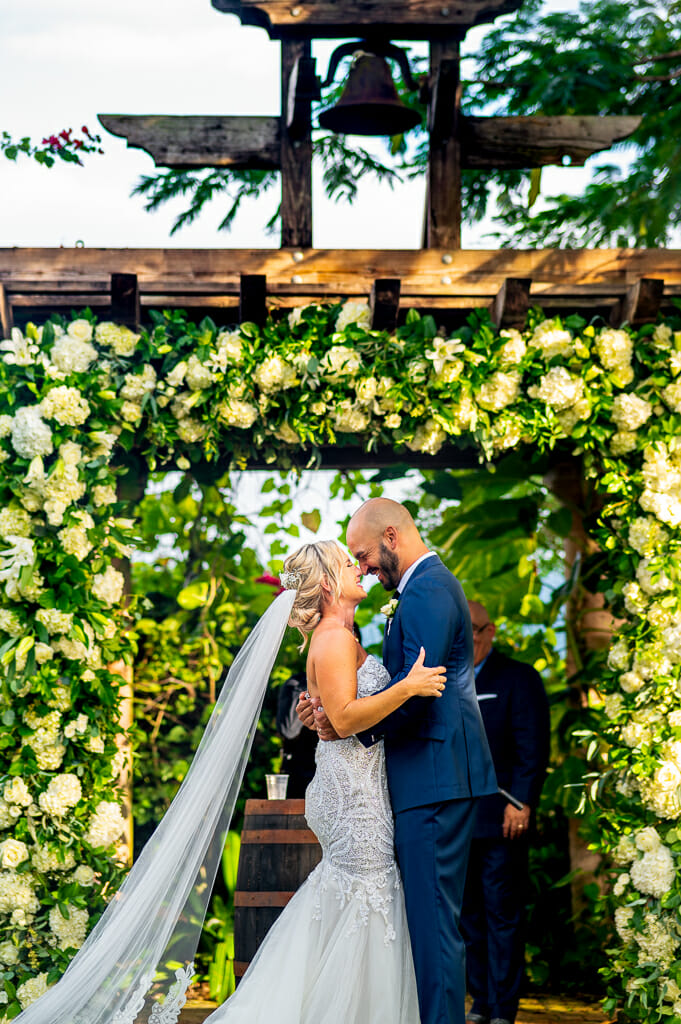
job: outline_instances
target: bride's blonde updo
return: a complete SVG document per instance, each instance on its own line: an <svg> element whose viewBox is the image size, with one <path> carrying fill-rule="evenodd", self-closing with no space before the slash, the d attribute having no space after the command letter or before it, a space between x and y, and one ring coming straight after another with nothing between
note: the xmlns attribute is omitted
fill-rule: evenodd
<svg viewBox="0 0 681 1024"><path fill-rule="evenodd" d="M282 582L287 588L296 590L296 595L289 619L289 625L298 629L303 638L302 651L309 634L314 630L321 618L323 597L322 580L326 579L331 598L336 599L341 595L341 573L347 554L336 541L321 541L304 545L284 560L284 570L281 575Z"/></svg>

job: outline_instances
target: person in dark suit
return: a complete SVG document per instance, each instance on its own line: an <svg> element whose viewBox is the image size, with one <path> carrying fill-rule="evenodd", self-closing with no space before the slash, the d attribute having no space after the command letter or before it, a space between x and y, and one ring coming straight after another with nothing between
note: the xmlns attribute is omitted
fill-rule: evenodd
<svg viewBox="0 0 681 1024"><path fill-rule="evenodd" d="M427 549L407 508L393 501L377 497L365 503L350 519L346 538L363 574L375 574L386 590L396 589L384 635L383 662L391 676L389 687L405 678L424 648L426 665L446 665L447 684L441 698L410 698L403 707L357 738L366 746L384 739L388 783L395 820L395 847L404 886L406 909L417 983L421 1024L463 1024L465 1016L465 951L459 925L467 860L478 798L497 791L493 765L475 693L473 674L473 640L469 612L461 586L435 553ZM316 717L320 739L334 740L325 715L317 710ZM307 720L313 715L300 705L299 713Z"/></svg>
<svg viewBox="0 0 681 1024"><path fill-rule="evenodd" d="M468 988L474 1002L466 1018L472 1024L514 1024L524 967L524 929L527 886L529 836L547 768L550 739L549 706L541 678L533 667L505 656L493 648L495 627L482 603L468 601L474 638L475 681L477 696L491 750L499 786L523 805L517 809L501 794L486 795L479 801L466 881L461 926L465 942Z"/></svg>

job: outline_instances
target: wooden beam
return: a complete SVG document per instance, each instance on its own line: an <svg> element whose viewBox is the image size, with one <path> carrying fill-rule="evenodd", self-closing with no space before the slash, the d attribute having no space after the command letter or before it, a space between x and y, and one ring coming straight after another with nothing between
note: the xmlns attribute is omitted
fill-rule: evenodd
<svg viewBox="0 0 681 1024"><path fill-rule="evenodd" d="M524 326L529 311L531 278L506 278L498 292L490 307L490 313L493 321L497 327L509 327L520 328Z"/></svg>
<svg viewBox="0 0 681 1024"><path fill-rule="evenodd" d="M657 318L664 293L664 280L657 278L641 278L633 283L627 290L626 294L613 309L610 322L616 327L626 322L637 326L643 323L654 322Z"/></svg>
<svg viewBox="0 0 681 1024"><path fill-rule="evenodd" d="M411 0L386 6L383 0L344 0L342 6L335 0L306 0L230 0L212 0L213 7L218 11L238 15L243 25L253 25L266 29L272 39L284 39L293 35L304 38L346 38L354 35L367 36L378 29L383 37L402 39L435 39L452 30L464 30L474 25L493 21L497 16L517 10L522 0L466 0L450 3L445 0Z"/></svg>
<svg viewBox="0 0 681 1024"><path fill-rule="evenodd" d="M266 296L267 292L267 280L266 275L256 275L242 274L240 278L239 321L243 323L248 322L254 323L260 326L264 326L267 316Z"/></svg>
<svg viewBox="0 0 681 1024"><path fill-rule="evenodd" d="M10 336L13 325L14 327L11 304L8 300L6 289L4 285L0 281L0 326L2 330L2 338L7 340Z"/></svg>
<svg viewBox="0 0 681 1024"><path fill-rule="evenodd" d="M677 294L681 286L681 249L596 249L466 250L440 249L426 250L253 249L169 249L25 248L0 248L0 278L11 304L18 292L98 294L108 294L111 272L136 274L143 294L150 298L178 293L239 296L240 274L267 274L268 294L281 296L368 295L376 278L400 278L402 305L407 296L452 298L478 295L491 301L507 277L532 278L533 296L548 292L565 294L592 293L616 298L640 278L662 278L665 282L665 295Z"/></svg>
<svg viewBox="0 0 681 1024"><path fill-rule="evenodd" d="M381 278L374 281L370 295L370 306L372 313L372 329L379 330L394 331L397 325L397 320L400 298L401 283L399 278Z"/></svg>
<svg viewBox="0 0 681 1024"><path fill-rule="evenodd" d="M282 182L281 215L281 246L310 247L312 243L312 162L311 103L309 99L295 99L298 61L311 59L311 45L309 40L294 39L281 41L281 80L282 110L280 130L280 161ZM287 123L290 101L295 110L295 116L290 130Z"/></svg>
<svg viewBox="0 0 681 1024"><path fill-rule="evenodd" d="M136 331L140 323L140 296L138 279L136 274L115 272L111 274L110 292L111 296L111 320L125 325Z"/></svg>
<svg viewBox="0 0 681 1024"><path fill-rule="evenodd" d="M581 166L592 155L631 135L640 126L641 118L631 116L529 116L525 117L461 117L460 124L462 155L462 166L472 169L518 169L561 163L568 157L572 165Z"/></svg>
<svg viewBox="0 0 681 1024"><path fill-rule="evenodd" d="M461 94L459 50L459 39L444 39L430 42L430 69L431 95L429 110L429 125L430 139L427 178L426 248L450 247L455 250L461 248L461 147L458 128Z"/></svg>
<svg viewBox="0 0 681 1024"><path fill-rule="evenodd" d="M115 135L126 139L129 148L139 148L151 155L156 165L176 169L208 167L227 167L233 169L278 169L280 165L280 118L273 116L246 116L198 115L186 116L99 114L98 119L105 129Z"/></svg>

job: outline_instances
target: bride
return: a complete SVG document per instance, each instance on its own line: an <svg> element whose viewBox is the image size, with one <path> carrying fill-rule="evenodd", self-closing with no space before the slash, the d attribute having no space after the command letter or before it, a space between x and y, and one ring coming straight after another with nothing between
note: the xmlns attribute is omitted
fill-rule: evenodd
<svg viewBox="0 0 681 1024"><path fill-rule="evenodd" d="M353 735L374 725L414 696L441 696L445 683L444 669L424 667L424 651L406 677L385 691L389 673L353 637L354 609L367 594L360 584L361 573L338 543L329 541L305 545L286 560L282 582L287 589L269 607L235 658L188 773L173 802L122 885L60 981L15 1018L14 1024L176 1024L194 971L192 962L223 845L244 772L270 673L288 622L310 640L306 669L310 694L319 697L341 740L318 745L316 773L306 792L306 816L322 847L323 858L273 926L233 996L207 1019L212 1024L301 1024L419 1024L418 1002L401 882L393 851L393 826L382 741L366 750Z"/></svg>

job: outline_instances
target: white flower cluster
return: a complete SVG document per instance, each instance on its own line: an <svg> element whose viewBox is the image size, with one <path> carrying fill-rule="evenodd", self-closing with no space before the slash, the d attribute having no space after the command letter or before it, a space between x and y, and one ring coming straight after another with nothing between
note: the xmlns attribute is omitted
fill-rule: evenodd
<svg viewBox="0 0 681 1024"><path fill-rule="evenodd" d="M49 924L51 930L58 940L58 948L63 950L70 949L79 949L85 939L89 918L88 911L69 904L67 908L68 917L63 916L59 906L52 907L49 914Z"/></svg>
<svg viewBox="0 0 681 1024"><path fill-rule="evenodd" d="M32 532L32 522L31 517L25 509L11 506L0 510L0 538L6 540L12 536L30 537Z"/></svg>
<svg viewBox="0 0 681 1024"><path fill-rule="evenodd" d="M475 396L478 406L488 411L498 412L510 405L519 397L521 376L518 372L505 373L497 370L479 389Z"/></svg>
<svg viewBox="0 0 681 1024"><path fill-rule="evenodd" d="M298 383L295 367L280 356L276 354L267 357L257 366L255 373L255 380L261 391L267 394L290 388Z"/></svg>
<svg viewBox="0 0 681 1024"><path fill-rule="evenodd" d="M46 790L38 798L40 808L46 813L55 818L61 818L71 809L77 805L82 796L82 789L80 781L74 773L64 773L56 776L51 779Z"/></svg>
<svg viewBox="0 0 681 1024"><path fill-rule="evenodd" d="M92 587L92 591L93 595L107 605L111 606L119 604L123 593L125 579L122 573L110 565L106 569L103 573L99 573L94 576Z"/></svg>
<svg viewBox="0 0 681 1024"><path fill-rule="evenodd" d="M410 450L424 452L428 454L436 454L445 442L447 436L441 425L433 418L429 418L425 423L418 426L412 440L407 442L407 446Z"/></svg>
<svg viewBox="0 0 681 1024"><path fill-rule="evenodd" d="M500 367L504 369L515 366L521 362L527 351L527 346L520 332L514 329L500 331L500 337L506 339L498 353L499 363Z"/></svg>
<svg viewBox="0 0 681 1024"><path fill-rule="evenodd" d="M645 488L639 499L639 504L644 511L652 513L657 519L671 527L681 526L681 445L673 450L662 442L656 444L647 446L644 451L644 462L642 470Z"/></svg>
<svg viewBox="0 0 681 1024"><path fill-rule="evenodd" d="M107 847L114 843L121 835L125 827L125 822L118 803L105 801L100 801L89 821L87 830L83 837L84 841L93 848Z"/></svg>
<svg viewBox="0 0 681 1024"><path fill-rule="evenodd" d="M35 362L39 347L29 338L24 336L19 328L11 328L10 338L0 342L0 351L4 352L2 359L7 365L30 366Z"/></svg>
<svg viewBox="0 0 681 1024"><path fill-rule="evenodd" d="M245 357L244 341L239 331L221 331L216 340L216 351L207 359L207 364L213 372L226 373L229 367L242 365Z"/></svg>
<svg viewBox="0 0 681 1024"><path fill-rule="evenodd" d="M74 555L79 561L83 561L92 550L93 544L89 539L87 531L94 528L95 524L91 515L83 510L77 510L73 514L76 523L59 531L58 535L63 549L67 554Z"/></svg>
<svg viewBox="0 0 681 1024"><path fill-rule="evenodd" d="M240 429L247 429L252 426L258 416L258 411L257 407L250 403L242 400L236 397L230 397L225 401L218 406L217 413L220 420L224 425L236 427Z"/></svg>
<svg viewBox="0 0 681 1024"><path fill-rule="evenodd" d="M17 991L17 997L21 1006L22 1010L26 1010L29 1006L40 998L50 987L47 982L47 973L41 973L18 986Z"/></svg>
<svg viewBox="0 0 681 1024"><path fill-rule="evenodd" d="M359 433L363 431L368 427L370 420L370 416L362 405L353 403L348 398L338 403L334 412L334 426L339 432L354 433Z"/></svg>
<svg viewBox="0 0 681 1024"><path fill-rule="evenodd" d="M341 345L335 345L326 351L321 361L320 368L321 373L329 380L333 382L340 382L350 377L354 377L359 371L361 367L361 358L354 349Z"/></svg>
<svg viewBox="0 0 681 1024"><path fill-rule="evenodd" d="M633 860L629 870L632 884L642 894L660 898L668 892L673 885L676 875L673 858L670 850L662 843L656 830L650 826L640 831L635 838L637 849L642 852L642 856Z"/></svg>
<svg viewBox="0 0 681 1024"><path fill-rule="evenodd" d="M11 437L13 446L16 452L20 457L30 459L50 455L54 448L51 429L42 417L40 406L23 406L18 409L13 418L11 430Z"/></svg>
<svg viewBox="0 0 681 1024"><path fill-rule="evenodd" d="M372 315L368 303L357 301L348 301L343 305L336 322L336 331L341 332L348 326L355 324L368 330L371 326Z"/></svg>
<svg viewBox="0 0 681 1024"><path fill-rule="evenodd" d="M528 395L545 403L558 411L566 410L573 406L584 396L584 383L582 379L571 373L563 366L554 366L541 378L539 386L532 386L528 388Z"/></svg>
<svg viewBox="0 0 681 1024"><path fill-rule="evenodd" d="M596 339L595 345L599 360L605 369L611 371L611 377L617 387L624 387L632 382L634 378L634 372L631 364L633 352L633 343L631 335L627 331L620 329L607 328L600 331Z"/></svg>
<svg viewBox="0 0 681 1024"><path fill-rule="evenodd" d="M22 863L28 859L28 849L24 843L13 838L9 838L0 843L0 867L6 870L15 869Z"/></svg>
<svg viewBox="0 0 681 1024"><path fill-rule="evenodd" d="M74 852L61 845L57 852L46 845L38 844L31 849L31 864L35 871L43 874L67 871L76 866Z"/></svg>
<svg viewBox="0 0 681 1024"><path fill-rule="evenodd" d="M126 327L109 322L104 322L97 325L95 333L97 342L104 347L111 348L118 357L129 357L134 354L140 336Z"/></svg>
<svg viewBox="0 0 681 1024"><path fill-rule="evenodd" d="M36 613L36 620L43 625L50 635L66 633L70 632L73 624L73 612L62 612L56 609L40 608Z"/></svg>
<svg viewBox="0 0 681 1024"><path fill-rule="evenodd" d="M39 909L39 903L30 876L26 874L20 874L15 871L1 871L0 876L0 914L10 915L11 922L21 927L30 923Z"/></svg>
<svg viewBox="0 0 681 1024"><path fill-rule="evenodd" d="M92 335L92 327L86 320L70 322L67 333L60 336L55 342L50 353L50 359L52 363L62 374L67 375L74 373L85 373L97 357L97 351L90 342ZM83 335L89 334L85 337L78 337L82 323L87 326L82 331Z"/></svg>
<svg viewBox="0 0 681 1024"><path fill-rule="evenodd" d="M61 425L78 426L83 424L87 419L90 413L90 405L77 388L61 385L51 389L42 400L39 407L41 414L47 419L56 419Z"/></svg>
<svg viewBox="0 0 681 1024"><path fill-rule="evenodd" d="M574 352L574 345L572 336L569 331L565 330L559 326L558 320L545 320L535 328L528 342L529 347L538 349L542 357L547 361L556 356L570 357Z"/></svg>
<svg viewBox="0 0 681 1024"><path fill-rule="evenodd" d="M25 711L23 717L24 721L33 731L30 735L22 738L22 745L31 747L35 754L38 767L43 771L59 769L65 753L65 746L59 741L61 717L59 711L54 710L41 717L30 711Z"/></svg>

